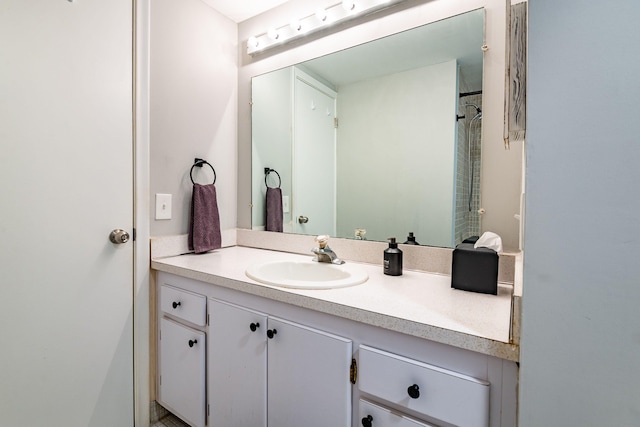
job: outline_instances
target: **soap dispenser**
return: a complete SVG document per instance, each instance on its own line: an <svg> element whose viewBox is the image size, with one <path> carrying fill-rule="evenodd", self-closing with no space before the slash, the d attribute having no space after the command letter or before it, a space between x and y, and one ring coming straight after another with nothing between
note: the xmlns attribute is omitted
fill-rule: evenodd
<svg viewBox="0 0 640 427"><path fill-rule="evenodd" d="M413 245L419 245L418 241L417 243L413 232L409 232L409 234L407 238L407 241L404 242L404 244Z"/></svg>
<svg viewBox="0 0 640 427"><path fill-rule="evenodd" d="M384 250L384 274L394 276L398 276L402 275L402 251L398 248L395 236L388 239L389 243L389 247Z"/></svg>

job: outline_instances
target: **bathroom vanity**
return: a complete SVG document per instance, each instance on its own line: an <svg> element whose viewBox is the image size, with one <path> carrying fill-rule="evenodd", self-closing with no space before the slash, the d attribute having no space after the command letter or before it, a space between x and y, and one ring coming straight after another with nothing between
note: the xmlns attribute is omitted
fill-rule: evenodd
<svg viewBox="0 0 640 427"><path fill-rule="evenodd" d="M450 276L409 270L399 277L384 276L380 265L355 263L370 276L365 283L345 288L316 290L285 288L258 283L244 274L247 268L260 262L283 261L311 262L311 256L235 246L200 255L184 255L154 259L151 267L156 271L158 343L157 401L193 426L330 426L334 427L383 426L516 426L518 345L511 343L512 283L499 283L498 296L486 295L450 289Z"/></svg>

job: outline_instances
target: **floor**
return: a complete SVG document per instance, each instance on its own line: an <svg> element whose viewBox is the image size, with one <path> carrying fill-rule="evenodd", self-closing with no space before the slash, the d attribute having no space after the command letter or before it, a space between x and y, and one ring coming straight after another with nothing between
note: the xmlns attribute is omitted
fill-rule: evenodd
<svg viewBox="0 0 640 427"><path fill-rule="evenodd" d="M189 425L185 423L181 420L172 414L168 414L150 427L189 427Z"/></svg>

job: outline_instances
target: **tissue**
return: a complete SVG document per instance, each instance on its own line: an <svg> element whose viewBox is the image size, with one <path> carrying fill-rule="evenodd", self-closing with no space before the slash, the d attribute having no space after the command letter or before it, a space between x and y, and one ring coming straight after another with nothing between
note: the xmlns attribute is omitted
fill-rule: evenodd
<svg viewBox="0 0 640 427"><path fill-rule="evenodd" d="M475 249L482 247L492 249L498 253L502 253L503 250L501 237L493 232L484 232L478 239L474 244Z"/></svg>

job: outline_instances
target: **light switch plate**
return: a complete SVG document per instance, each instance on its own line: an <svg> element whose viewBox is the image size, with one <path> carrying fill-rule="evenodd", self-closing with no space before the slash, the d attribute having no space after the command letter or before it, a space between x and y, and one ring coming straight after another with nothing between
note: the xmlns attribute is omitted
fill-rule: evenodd
<svg viewBox="0 0 640 427"><path fill-rule="evenodd" d="M155 220L164 220L171 219L171 210L172 194L163 194L157 193L155 197L156 197L156 201Z"/></svg>
<svg viewBox="0 0 640 427"><path fill-rule="evenodd" d="M283 213L289 213L290 210L289 205L289 196L283 196L282 199L283 209Z"/></svg>

